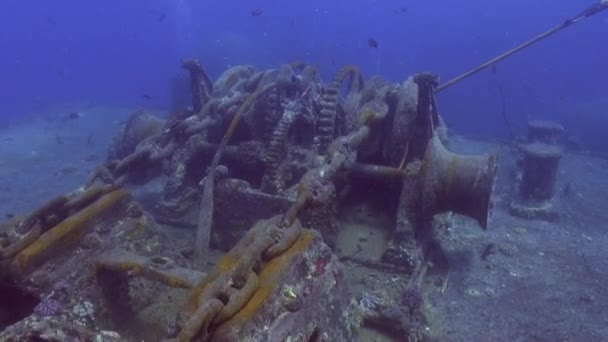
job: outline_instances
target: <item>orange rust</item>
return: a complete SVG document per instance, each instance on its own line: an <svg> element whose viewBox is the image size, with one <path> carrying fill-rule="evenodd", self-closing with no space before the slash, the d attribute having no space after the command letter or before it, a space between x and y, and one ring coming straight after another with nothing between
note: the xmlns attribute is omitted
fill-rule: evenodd
<svg viewBox="0 0 608 342"><path fill-rule="evenodd" d="M220 270L221 272L225 272L231 270L238 262L239 261L238 256L233 255L232 253L228 253L221 258L217 266Z"/></svg>
<svg viewBox="0 0 608 342"><path fill-rule="evenodd" d="M234 316L231 319L220 325L219 329L226 331L231 326L238 326L255 315L275 289L281 276L291 264L294 257L295 257L309 247L315 236L313 232L308 230L304 230L301 235L291 247L279 256L269 261L262 269L259 275L259 287L244 307Z"/></svg>
<svg viewBox="0 0 608 342"><path fill-rule="evenodd" d="M253 316L273 291L280 276L283 270L289 266L293 257L305 250L313 240L316 234L309 230L303 230L301 235L292 246L283 253L270 261L264 265L259 275L259 287L243 309L238 312L234 317L220 325L220 327L231 325L233 322L237 322L245 320ZM193 288L189 298L181 310L189 316L194 314L199 306L200 300L206 289L211 284L221 275L232 270L237 264L239 259L238 252L238 243L233 250L221 258L216 267L212 270Z"/></svg>
<svg viewBox="0 0 608 342"><path fill-rule="evenodd" d="M43 234L35 241L15 256L11 264L11 271L16 274L21 274L28 271L33 267L43 262L59 249L68 247L76 243L82 238L92 222L100 215L106 214L113 209L121 201L130 198L129 192L121 190L116 190L103 196L87 207L74 214L63 221Z"/></svg>
<svg viewBox="0 0 608 342"><path fill-rule="evenodd" d="M227 254L222 257L213 271L203 278L200 283L196 285L190 297L189 303L187 305L187 311L193 313L199 305L201 295L203 294L208 285L220 276L220 274L230 271L236 265L238 261L238 256L231 252Z"/></svg>
<svg viewBox="0 0 608 342"><path fill-rule="evenodd" d="M361 112L360 117L359 124L361 125L365 125L372 121L377 115L375 111L370 108L367 108L367 107Z"/></svg>
<svg viewBox="0 0 608 342"><path fill-rule="evenodd" d="M202 295L207 286L220 276L222 272L220 271L218 267L216 267L208 273L192 290L190 294L188 299L182 308L181 311L185 313L189 316L194 315L198 308L200 296Z"/></svg>
<svg viewBox="0 0 608 342"><path fill-rule="evenodd" d="M249 244L259 229L259 227L263 225L264 221L258 221L237 244L232 250L223 256L218 263L192 290L188 299L181 310L189 315L193 315L197 311L201 297L208 285L217 279L220 275L233 269L237 264L239 260L239 253L242 247L243 246Z"/></svg>

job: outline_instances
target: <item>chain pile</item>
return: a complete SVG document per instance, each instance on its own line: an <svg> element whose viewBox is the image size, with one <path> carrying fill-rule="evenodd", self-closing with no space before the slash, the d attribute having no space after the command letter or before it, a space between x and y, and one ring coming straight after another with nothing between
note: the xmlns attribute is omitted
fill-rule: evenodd
<svg viewBox="0 0 608 342"><path fill-rule="evenodd" d="M137 147L136 151L121 160L112 160L97 168L85 183L85 187L88 188L94 185L99 180L104 184L109 184L119 186L124 185L130 175L140 168L156 164L168 157L178 148L179 144L177 138L177 129L183 121L179 121L173 126L160 134L141 142ZM187 140L190 136L181 138ZM164 144L161 142L168 141Z"/></svg>
<svg viewBox="0 0 608 342"><path fill-rule="evenodd" d="M286 213L257 223L227 255L227 262L219 265L194 287L186 308L179 314L180 328L176 341L190 341L194 339L208 340L216 327L225 322L242 310L260 287L260 273L268 263L290 249L302 235L302 226L297 216L306 206L327 203L335 191L334 180L340 173L349 171L356 160L357 148L369 135L369 122L376 118L372 115L361 121L360 127L348 135L334 140L328 147L325 163L307 172L299 182L297 200ZM134 152L121 160L112 160L99 167L87 181L82 190L57 197L34 212L15 228L22 236L7 247L0 245L0 260L11 258L36 240L39 236L78 211L90 205L104 195L119 188L138 171L160 163L171 156L175 151L192 137L213 124L214 119L194 115L173 122L162 132L139 143ZM212 166L216 165L241 116L255 101L259 96L277 87L275 82L256 89L239 107L212 161ZM209 190L214 188L207 183L204 189Z"/></svg>
<svg viewBox="0 0 608 342"><path fill-rule="evenodd" d="M333 181L338 172L350 169L356 159L356 149L368 137L369 129L368 125L361 125L359 129L347 136L335 140L330 149L324 165L310 170L301 178L298 188L298 198L285 215L279 215L255 225L227 255L237 258L232 265L219 266L202 280L193 291L189 303L190 307L180 313L183 324L176 341L184 342L198 338L204 341L209 340L214 328L231 318L245 306L259 288L259 275L265 264L290 248L301 235L302 229L301 224L297 217L298 213L310 203L323 203L327 201L331 192L335 191Z"/></svg>
<svg viewBox="0 0 608 342"><path fill-rule="evenodd" d="M181 329L176 341L190 341L197 337L206 342L210 338L214 328L230 319L245 306L259 288L259 274L266 264L286 251L298 240L302 232L302 226L298 220L294 220L291 224L286 226L282 225L282 217L279 215L265 221L261 221L250 230L228 254L228 260L232 261L230 265L219 265L202 280L192 292L188 307L180 315L182 322ZM235 260L229 257L238 258Z"/></svg>

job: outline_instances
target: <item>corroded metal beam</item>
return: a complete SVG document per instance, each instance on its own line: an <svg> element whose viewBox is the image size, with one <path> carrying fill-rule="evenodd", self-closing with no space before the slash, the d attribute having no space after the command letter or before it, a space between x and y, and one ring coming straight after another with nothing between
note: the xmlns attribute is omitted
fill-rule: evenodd
<svg viewBox="0 0 608 342"><path fill-rule="evenodd" d="M376 165L370 164L354 163L349 171L354 176L376 181L397 182L401 182L406 174L404 170L398 168Z"/></svg>
<svg viewBox="0 0 608 342"><path fill-rule="evenodd" d="M122 250L112 250L102 255L96 263L96 269L101 270L115 271L123 273L134 274L150 280L161 282L171 287L182 288L192 288L203 279L205 273L177 266L172 259L161 257L147 257L138 255Z"/></svg>

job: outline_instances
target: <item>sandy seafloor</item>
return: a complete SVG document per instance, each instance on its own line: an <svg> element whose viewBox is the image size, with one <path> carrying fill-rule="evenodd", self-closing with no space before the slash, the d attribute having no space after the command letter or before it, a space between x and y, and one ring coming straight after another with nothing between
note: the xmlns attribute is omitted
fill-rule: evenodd
<svg viewBox="0 0 608 342"><path fill-rule="evenodd" d="M435 335L439 341L608 341L608 161L580 155L566 154L561 161L556 199L560 204L560 220L554 223L536 220L526 220L511 216L506 209L515 163L511 147L501 146L499 174L495 194L497 201L488 230L483 231L470 219L455 217L447 235L442 235L441 244L448 258L449 270L444 276L448 286L426 291L425 307ZM127 119L135 108L106 108L98 106L86 109L82 118L60 124L40 120L0 130L0 215L25 214L55 196L79 187L94 168L103 162L109 144L121 121ZM373 223L354 223L345 228L353 231L352 237L338 241L343 252L353 248L353 240L365 236L364 252L371 258L378 258L386 240L386 228L375 227ZM450 147L453 151L475 153L486 152L497 145L454 137ZM495 252L483 261L480 256L488 242L496 245ZM388 340L378 334L368 333L360 340L383 341ZM569 182L571 190L567 196L559 190ZM57 135L63 143L57 143Z"/></svg>

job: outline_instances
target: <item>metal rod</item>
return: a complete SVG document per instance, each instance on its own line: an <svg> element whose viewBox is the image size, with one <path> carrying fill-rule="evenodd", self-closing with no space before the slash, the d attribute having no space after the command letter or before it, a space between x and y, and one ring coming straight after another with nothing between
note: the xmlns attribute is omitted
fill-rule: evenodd
<svg viewBox="0 0 608 342"><path fill-rule="evenodd" d="M462 80L497 63L502 60L539 41L583 19L598 13L608 7L608 0L603 0L599 3L591 6L572 19L567 19L561 24L539 35L532 39L527 41L520 45L496 57L461 75L450 80L445 83L438 86L435 91L437 93Z"/></svg>

